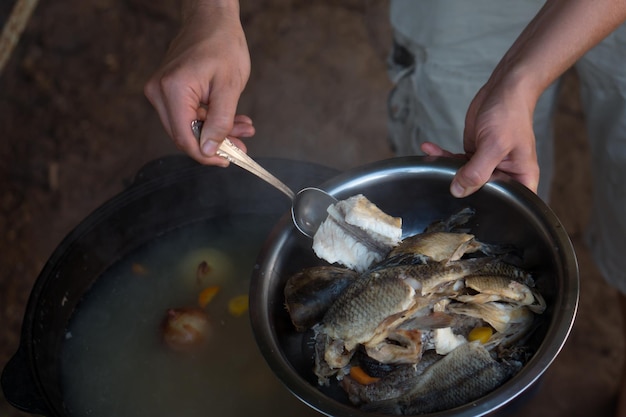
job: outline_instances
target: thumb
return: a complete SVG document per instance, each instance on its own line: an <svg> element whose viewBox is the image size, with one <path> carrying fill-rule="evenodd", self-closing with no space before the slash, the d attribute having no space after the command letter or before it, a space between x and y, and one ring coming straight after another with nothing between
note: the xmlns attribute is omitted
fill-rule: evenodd
<svg viewBox="0 0 626 417"><path fill-rule="evenodd" d="M480 147L475 154L458 170L454 177L450 186L450 191L452 195L458 198L465 197L472 194L481 188L490 178L502 158L497 155L492 155L488 152L481 151Z"/></svg>
<svg viewBox="0 0 626 417"><path fill-rule="evenodd" d="M218 148L226 136L229 135L233 127L237 104L239 94L234 94L231 92L225 92L221 94L215 91L210 100L200 139L201 149L202 153L206 156L211 156L215 154Z"/></svg>

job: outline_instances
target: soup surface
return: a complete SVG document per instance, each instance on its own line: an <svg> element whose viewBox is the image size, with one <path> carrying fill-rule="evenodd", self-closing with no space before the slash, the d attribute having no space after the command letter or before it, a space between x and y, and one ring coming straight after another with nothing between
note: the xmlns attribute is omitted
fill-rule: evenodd
<svg viewBox="0 0 626 417"><path fill-rule="evenodd" d="M257 348L250 326L245 301L257 254L274 221L259 215L216 219L187 226L170 232L145 245L119 261L98 279L79 305L67 330L62 355L62 377L65 403L69 414L74 417L93 416L111 417L206 416L237 416L270 415L275 416L318 415L291 395L271 372ZM203 290L212 286L217 292L204 308L209 317L211 326L207 343L198 350L182 353L173 351L164 344L161 337L161 324L168 308L199 307L198 297ZM198 265L204 261L209 265L199 276Z"/></svg>

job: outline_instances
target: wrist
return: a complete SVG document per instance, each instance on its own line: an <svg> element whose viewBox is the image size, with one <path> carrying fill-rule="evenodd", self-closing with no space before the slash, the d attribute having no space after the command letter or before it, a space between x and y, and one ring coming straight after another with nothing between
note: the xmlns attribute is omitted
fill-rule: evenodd
<svg viewBox="0 0 626 417"><path fill-rule="evenodd" d="M527 108L532 111L544 90L551 84L539 69L517 62L507 62L503 61L498 66L492 75L488 83L493 83L496 88L500 88L517 101L523 101Z"/></svg>
<svg viewBox="0 0 626 417"><path fill-rule="evenodd" d="M183 24L185 24L194 17L198 17L202 19L207 19L218 15L222 17L226 17L239 19L240 8L239 4L239 0L183 0L181 8L181 15Z"/></svg>

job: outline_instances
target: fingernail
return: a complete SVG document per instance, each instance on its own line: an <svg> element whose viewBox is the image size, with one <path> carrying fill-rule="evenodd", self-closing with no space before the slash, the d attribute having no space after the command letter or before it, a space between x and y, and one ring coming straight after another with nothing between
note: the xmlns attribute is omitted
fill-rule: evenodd
<svg viewBox="0 0 626 417"><path fill-rule="evenodd" d="M450 191L453 196L459 198L464 197L465 195L465 188L460 185L457 181L453 181L450 187Z"/></svg>
<svg viewBox="0 0 626 417"><path fill-rule="evenodd" d="M219 145L218 143L211 140L208 140L203 143L201 147L202 149L202 153L206 156L211 156L215 155Z"/></svg>

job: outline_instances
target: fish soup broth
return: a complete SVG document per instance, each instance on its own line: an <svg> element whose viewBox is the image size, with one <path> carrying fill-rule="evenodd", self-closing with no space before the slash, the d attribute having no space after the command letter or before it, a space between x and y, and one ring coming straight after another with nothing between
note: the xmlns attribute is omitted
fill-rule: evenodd
<svg viewBox="0 0 626 417"><path fill-rule="evenodd" d="M90 416L178 416L183 409L186 417L213 415L228 416L251 415L261 409L272 415L282 415L286 402L295 401L276 381L258 352L249 324L247 309L247 295L249 280L259 248L273 222L260 216L243 219L223 219L195 224L173 231L146 245L117 263L98 279L90 291L85 295L68 327L62 354L62 382L66 408L73 417ZM161 324L169 308L198 307L198 295L208 287L214 288L214 296L203 309L209 317L210 325L206 344L187 353L174 351L164 344L161 335ZM209 266L198 275L198 264L206 261Z"/></svg>

